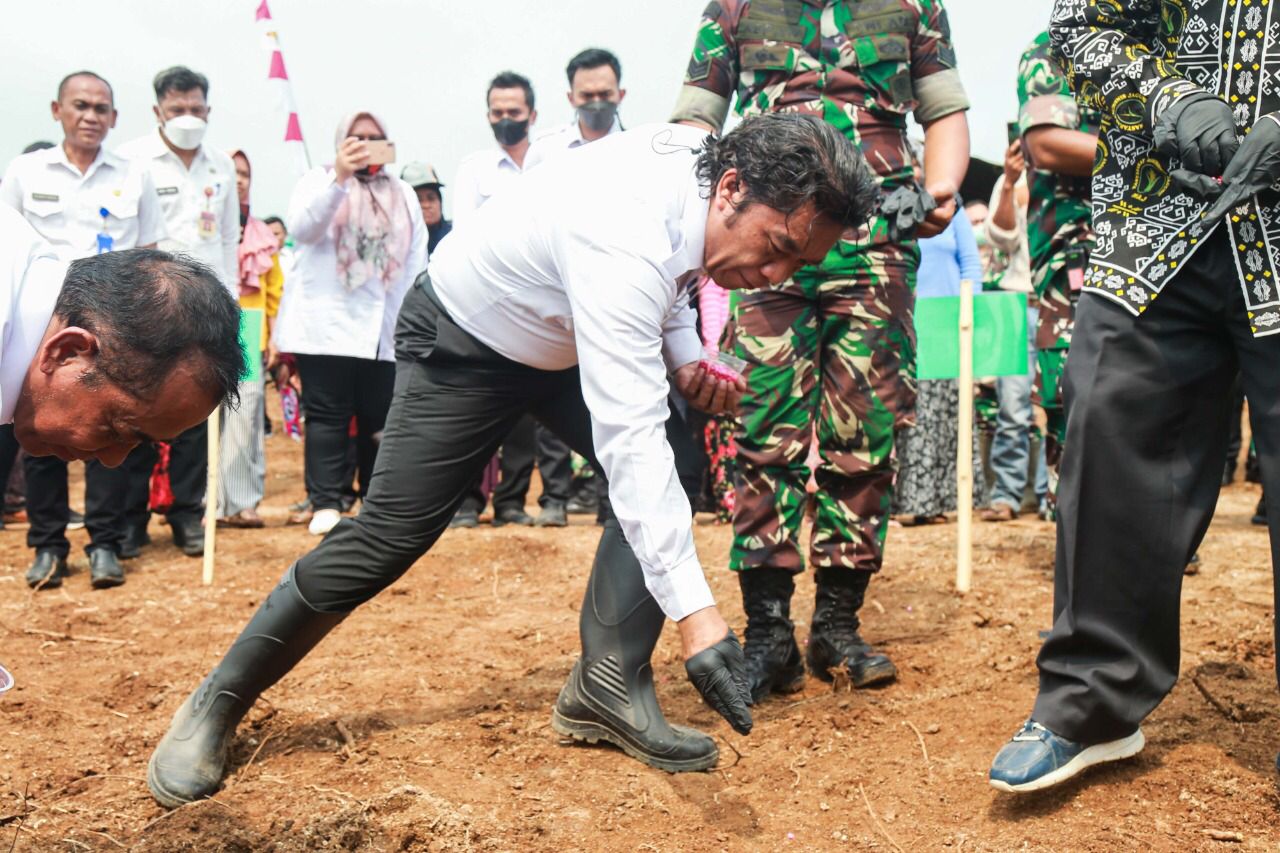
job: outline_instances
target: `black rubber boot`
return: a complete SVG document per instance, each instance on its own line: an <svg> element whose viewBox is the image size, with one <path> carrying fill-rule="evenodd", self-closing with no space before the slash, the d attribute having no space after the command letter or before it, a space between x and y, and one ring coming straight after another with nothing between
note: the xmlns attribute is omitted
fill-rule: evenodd
<svg viewBox="0 0 1280 853"><path fill-rule="evenodd" d="M346 617L347 613L322 613L309 606L297 591L292 566L267 598L218 665L180 707L148 763L147 782L154 797L161 805L172 808L214 794L221 784L226 762L226 746L239 722L261 693L290 671L322 639Z"/></svg>
<svg viewBox="0 0 1280 853"><path fill-rule="evenodd" d="M747 620L744 650L752 704L758 703L773 691L792 693L803 688L805 677L804 663L794 637L794 625L790 618L790 604L794 589L793 573L784 569L761 567L740 571L738 575Z"/></svg>
<svg viewBox="0 0 1280 853"><path fill-rule="evenodd" d="M581 611L580 628L583 650L557 700L552 717L553 730L564 736L593 744L602 740L614 744L641 762L669 772L706 770L718 763L718 748L712 738L692 729L668 723L661 712L654 688L650 657L663 627L664 615L644 585L642 569L626 542L616 519L606 522Z"/></svg>
<svg viewBox="0 0 1280 853"><path fill-rule="evenodd" d="M868 645L858 634L859 620L856 614L862 605L871 572L841 568L819 568L816 573L817 590L815 608L806 657L810 673L825 681L833 680L831 669L845 665L853 687L864 687L891 681L896 678L896 668L889 658Z"/></svg>

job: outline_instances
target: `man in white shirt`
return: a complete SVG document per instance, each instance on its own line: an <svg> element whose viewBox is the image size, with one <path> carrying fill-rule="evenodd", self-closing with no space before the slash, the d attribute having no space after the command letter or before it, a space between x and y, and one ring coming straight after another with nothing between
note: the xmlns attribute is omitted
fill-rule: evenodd
<svg viewBox="0 0 1280 853"><path fill-rule="evenodd" d="M710 411L731 411L745 382L717 377L706 365L689 298L702 269L730 288L756 288L783 281L803 264L821 261L844 229L865 222L877 193L870 171L850 142L828 125L811 117L777 114L749 119L721 140L681 125L653 125L626 132L535 171L453 231L405 299L397 329L397 383L372 486L359 517L342 520L315 550L292 565L220 663L178 710L149 764L148 785L159 802L170 807L212 794L221 782L227 743L246 710L337 624L406 571L441 536L464 491L517 419L531 412L592 461L607 479L618 520L605 526L581 614L583 653L555 704L553 727L571 738L614 743L644 763L671 771L707 769L719 756L712 738L666 722L657 703L649 657L667 615L678 623L688 676L706 700L743 735L752 728L741 646L720 616L694 550L691 509L678 481L665 433L671 384L697 406Z"/></svg>
<svg viewBox="0 0 1280 853"><path fill-rule="evenodd" d="M153 81L157 129L121 147L118 153L145 166L153 180L163 208L168 235L159 248L186 253L210 265L233 296L238 296L239 209L234 166L229 156L203 143L211 108L208 103L209 82L205 76L178 65L160 72ZM169 476L174 501L167 515L175 544L191 557L203 554L202 504L207 476L207 424L201 423L170 445ZM132 484L129 504L130 536L125 542L127 553L134 553L147 543L149 479L157 455L151 446L141 448L128 463Z"/></svg>
<svg viewBox="0 0 1280 853"><path fill-rule="evenodd" d="M534 141L525 158L525 171L531 170L545 161L622 130L616 111L627 92L620 87L621 65L616 56L607 50L591 47L578 53L567 63L566 74L570 88L567 98L574 111L574 118L569 124ZM566 444L547 428L539 426L536 431L536 461L542 487L538 500L541 510L535 521L536 526L562 527L567 525L567 508L574 483L572 453ZM602 525L611 515L602 483L600 484L598 520ZM593 477L584 484L593 491L598 486Z"/></svg>
<svg viewBox="0 0 1280 853"><path fill-rule="evenodd" d="M497 150L489 148L472 154L463 160L456 174L453 195L454 226L468 218L491 198L506 190L523 172L530 147L530 130L537 118L534 91L528 78L506 70L492 79L486 92L487 118L498 145ZM524 509L535 463L536 425L529 417L517 423L501 446L500 463L501 476L492 496L494 525L516 524L531 525L534 520ZM482 478L478 477L469 489L452 522L453 527L475 527L487 500L481 487Z"/></svg>
<svg viewBox="0 0 1280 853"><path fill-rule="evenodd" d="M51 113L64 129L62 144L25 154L12 161L0 183L0 201L19 212L53 248L64 262L115 250L154 246L166 234L156 191L145 169L107 151L102 143L117 120L112 88L106 80L89 70L69 74L60 82ZM27 539L36 556L25 577L30 587L57 588L66 576L70 544L65 534L69 519L67 463L59 458L26 456L24 460L29 526ZM123 584L125 577L119 558L127 526L124 510L129 481L127 470L110 469L91 459L85 465L85 524L91 537L87 549L92 587L106 588Z"/></svg>
<svg viewBox="0 0 1280 853"><path fill-rule="evenodd" d="M54 455L65 461L92 459L115 468L142 442L170 440L208 416L215 406L234 403L245 360L238 343L239 307L206 265L151 248L114 251L67 262L20 216L6 206L0 206L0 423L12 423L21 446L34 456Z"/></svg>
<svg viewBox="0 0 1280 853"><path fill-rule="evenodd" d="M566 96L574 112L574 119L565 126L540 137L532 143L524 160L524 170L529 170L549 158L623 130L617 111L627 92L620 86L621 66L616 56L609 51L597 48L590 48L580 52L571 59L566 69L570 89Z"/></svg>

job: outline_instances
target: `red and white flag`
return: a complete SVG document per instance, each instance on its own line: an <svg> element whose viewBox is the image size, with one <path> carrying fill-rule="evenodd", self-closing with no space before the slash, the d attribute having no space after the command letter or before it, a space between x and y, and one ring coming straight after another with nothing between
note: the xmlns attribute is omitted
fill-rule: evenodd
<svg viewBox="0 0 1280 853"><path fill-rule="evenodd" d="M283 142L293 151L295 162L299 175L310 167L310 159L303 137L290 82L285 66L277 29L269 11L267 0L262 0L255 13L255 20L262 33L264 44L270 56L268 75L269 82L276 91L280 108L287 117L285 125Z"/></svg>

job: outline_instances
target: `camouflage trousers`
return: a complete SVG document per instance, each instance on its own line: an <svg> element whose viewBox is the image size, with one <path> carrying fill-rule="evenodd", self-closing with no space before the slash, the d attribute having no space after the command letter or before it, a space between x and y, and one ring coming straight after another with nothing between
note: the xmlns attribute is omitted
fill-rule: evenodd
<svg viewBox="0 0 1280 853"><path fill-rule="evenodd" d="M918 251L914 243L861 248L841 241L820 266L801 269L792 280L772 289L740 293L728 333L734 352L749 363L736 440L734 535L729 567L735 571L765 566L800 571L805 567L799 540L801 524L808 508L809 449L816 434L819 461L813 473L817 486L809 561L814 566L877 571L881 565L895 473L894 430L910 424L915 404L915 340L912 319Z"/></svg>
<svg viewBox="0 0 1280 853"><path fill-rule="evenodd" d="M1074 323L1074 301L1070 288L1068 271L1064 268L1056 271L1047 283L1040 301L1040 312L1036 335L1036 379L1032 400L1045 411L1047 421L1044 442L1049 485L1046 499L1051 512L1055 509L1059 470L1065 444L1067 420L1062 391L1062 386Z"/></svg>

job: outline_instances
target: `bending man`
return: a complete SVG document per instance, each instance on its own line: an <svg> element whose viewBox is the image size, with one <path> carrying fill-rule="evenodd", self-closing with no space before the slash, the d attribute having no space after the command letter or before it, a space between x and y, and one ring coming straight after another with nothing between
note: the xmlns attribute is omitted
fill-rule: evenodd
<svg viewBox="0 0 1280 853"><path fill-rule="evenodd" d="M555 705L554 727L572 738L610 741L647 764L671 771L706 769L718 759L712 738L664 721L654 693L649 659L666 615L678 623L688 675L707 701L743 734L751 730L741 648L718 612L693 547L690 507L679 483L665 435L669 381L695 405L714 411L731 410L743 385L715 378L699 364L702 354L689 289L704 268L726 287L755 288L784 281L802 265L822 259L845 228L865 221L875 192L867 165L844 136L812 117L772 115L749 120L723 139L689 127L657 125L619 133L543 165L482 207L444 239L404 302L398 322L396 391L367 500L357 518L342 521L315 550L292 566L215 670L181 707L149 763L148 782L158 801L171 807L215 792L225 769L225 745L250 705L354 609L393 582L438 539L472 481L520 416L532 413L605 475L618 521L605 527L581 612L583 651Z"/></svg>

